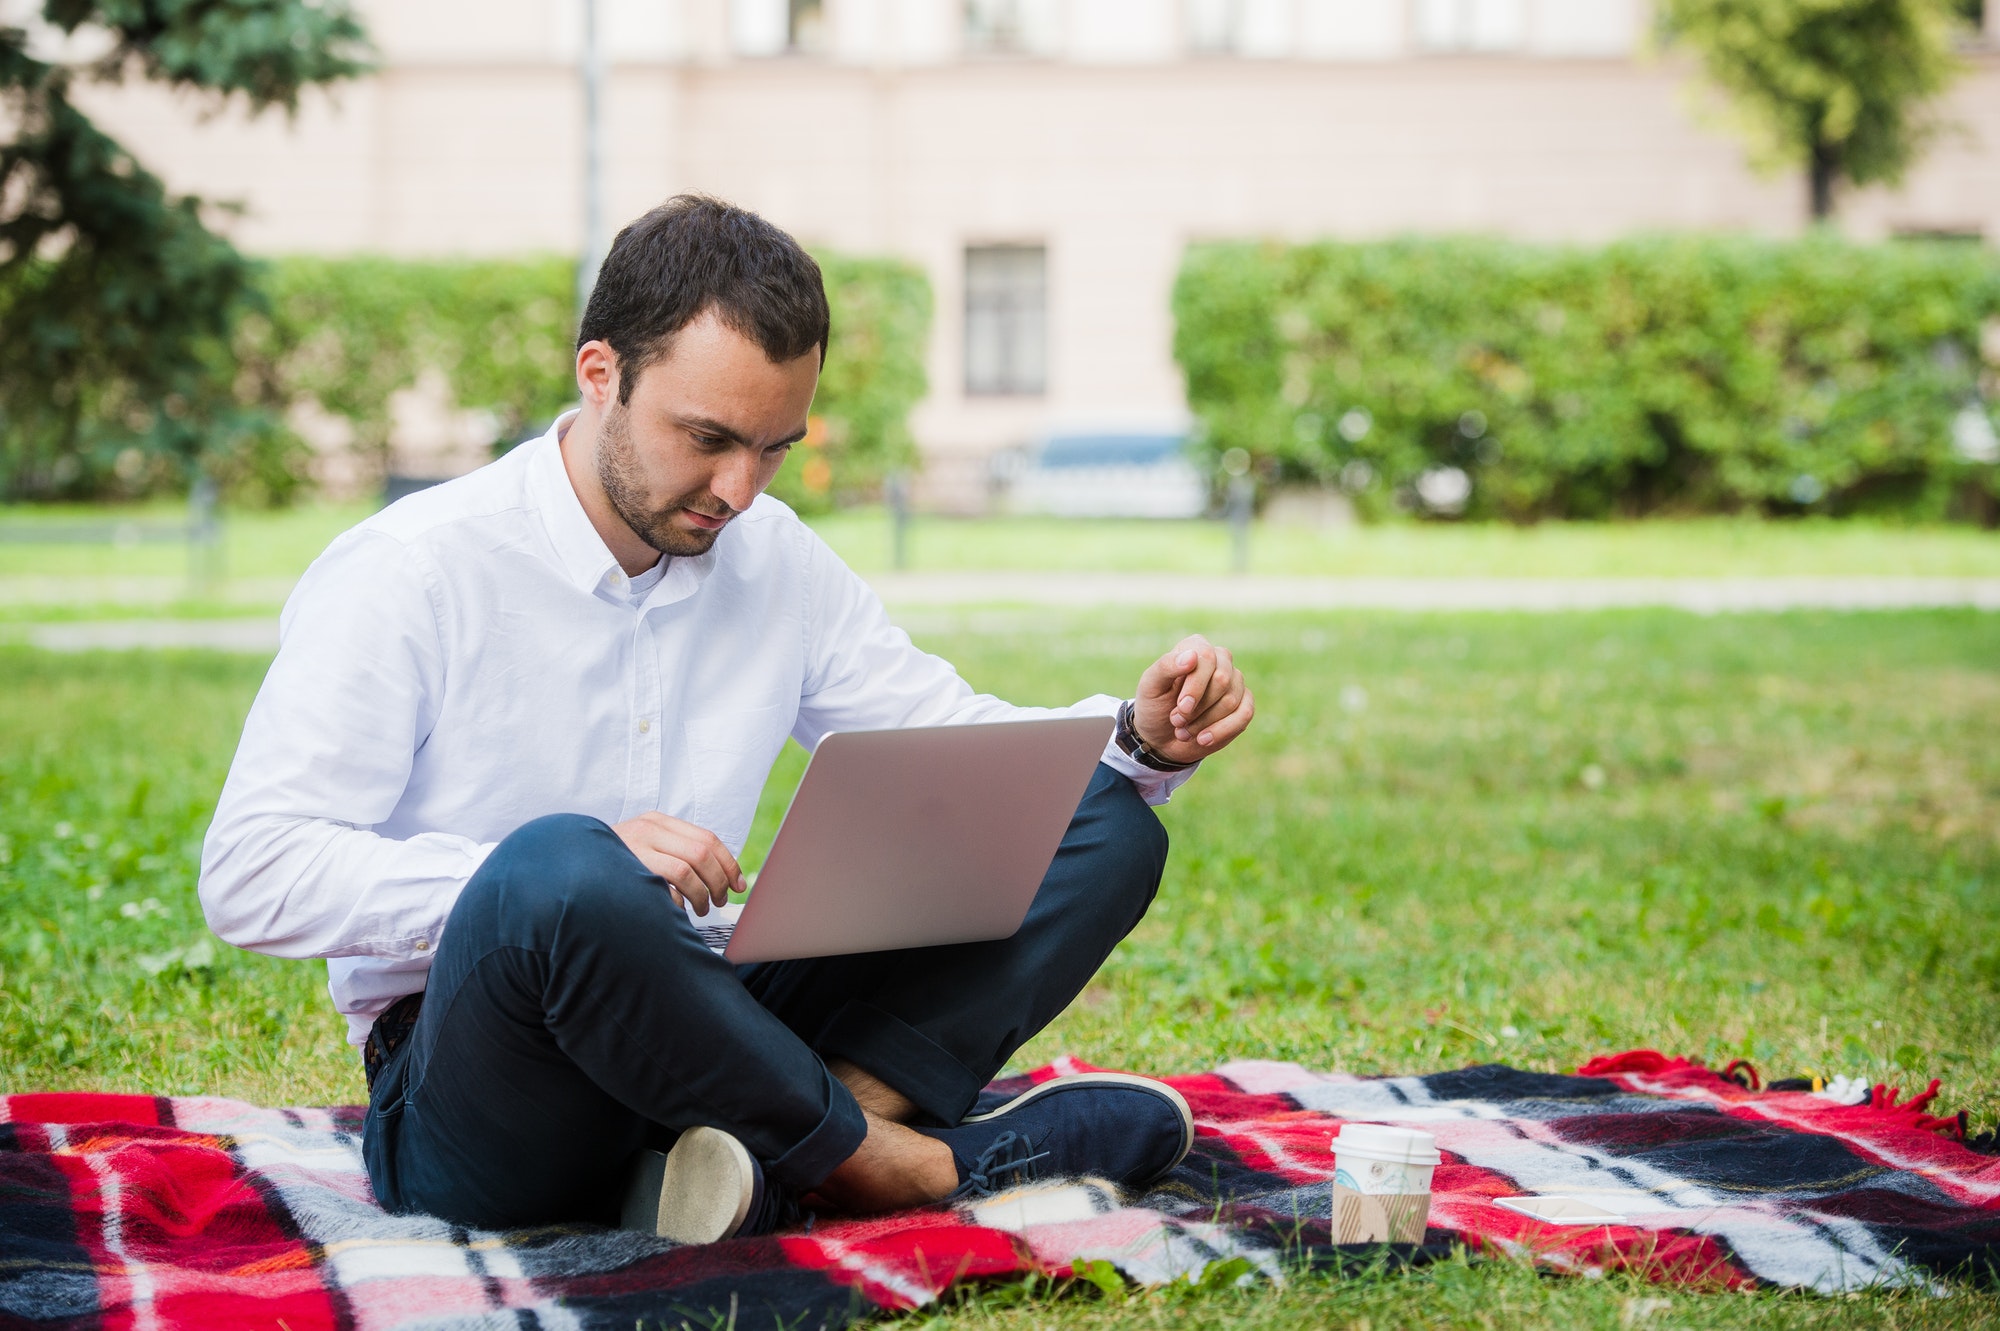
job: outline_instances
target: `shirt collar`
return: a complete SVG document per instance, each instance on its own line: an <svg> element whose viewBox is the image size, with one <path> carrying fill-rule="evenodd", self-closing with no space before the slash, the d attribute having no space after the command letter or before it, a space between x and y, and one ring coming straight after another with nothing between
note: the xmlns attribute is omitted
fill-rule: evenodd
<svg viewBox="0 0 2000 1331"><path fill-rule="evenodd" d="M558 561L571 584L584 593L593 595L606 587L608 576L620 567L584 509L565 469L560 439L580 412L574 408L561 414L543 437L526 446L538 450L531 460L529 487ZM713 545L704 555L671 558L665 576L641 604L648 608L693 594L714 567L717 551Z"/></svg>

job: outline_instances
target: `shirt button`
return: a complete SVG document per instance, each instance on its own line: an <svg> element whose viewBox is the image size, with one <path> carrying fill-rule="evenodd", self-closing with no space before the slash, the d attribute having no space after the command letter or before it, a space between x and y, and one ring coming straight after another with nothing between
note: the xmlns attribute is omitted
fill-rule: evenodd
<svg viewBox="0 0 2000 1331"><path fill-rule="evenodd" d="M641 734L647 734L650 730L650 719L642 719L638 724L638 729Z"/></svg>
<svg viewBox="0 0 2000 1331"><path fill-rule="evenodd" d="M429 951L430 946L429 940L419 939L414 943L414 950L420 953Z"/></svg>

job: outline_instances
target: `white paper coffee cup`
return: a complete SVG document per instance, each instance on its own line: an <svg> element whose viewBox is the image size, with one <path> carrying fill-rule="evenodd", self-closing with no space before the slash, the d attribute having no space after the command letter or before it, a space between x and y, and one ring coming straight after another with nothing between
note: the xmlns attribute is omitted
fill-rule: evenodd
<svg viewBox="0 0 2000 1331"><path fill-rule="evenodd" d="M1433 1135L1420 1130L1348 1122L1332 1140L1335 1168L1331 1213L1334 1243L1397 1242L1421 1242L1427 1224L1434 1168L1441 1160Z"/></svg>

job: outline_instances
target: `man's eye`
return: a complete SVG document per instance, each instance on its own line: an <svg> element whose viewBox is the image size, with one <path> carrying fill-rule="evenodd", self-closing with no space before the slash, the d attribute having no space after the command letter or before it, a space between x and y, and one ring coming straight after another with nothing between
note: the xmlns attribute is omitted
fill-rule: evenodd
<svg viewBox="0 0 2000 1331"><path fill-rule="evenodd" d="M773 445L766 453L773 456L784 456L790 451L793 445L788 442Z"/></svg>

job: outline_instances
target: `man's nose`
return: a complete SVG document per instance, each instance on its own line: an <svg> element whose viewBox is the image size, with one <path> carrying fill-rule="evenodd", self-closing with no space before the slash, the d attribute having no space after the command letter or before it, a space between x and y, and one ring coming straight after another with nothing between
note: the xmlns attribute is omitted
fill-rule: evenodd
<svg viewBox="0 0 2000 1331"><path fill-rule="evenodd" d="M747 448L736 448L731 450L718 468L711 482L711 489L716 497L737 513L748 509L758 494L757 478L757 452Z"/></svg>

